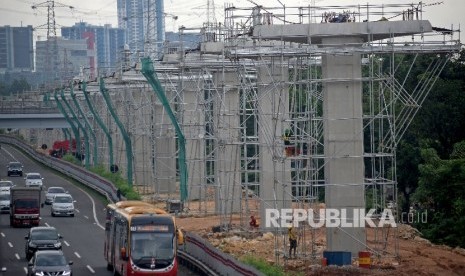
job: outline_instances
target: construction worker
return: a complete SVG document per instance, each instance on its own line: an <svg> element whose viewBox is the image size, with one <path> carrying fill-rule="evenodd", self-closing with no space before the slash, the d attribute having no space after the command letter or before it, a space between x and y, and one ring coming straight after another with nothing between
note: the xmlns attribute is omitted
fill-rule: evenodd
<svg viewBox="0 0 465 276"><path fill-rule="evenodd" d="M284 145L290 145L291 131L288 129L286 129L282 137L283 141L284 141Z"/></svg>
<svg viewBox="0 0 465 276"><path fill-rule="evenodd" d="M259 223L258 225L256 218L255 219L254 215L252 215L250 216L250 220L249 224L251 227L252 228L257 228L259 227Z"/></svg>
<svg viewBox="0 0 465 276"><path fill-rule="evenodd" d="M292 254L291 253L293 249L294 254L294 258L296 258L297 239L297 235L296 230L293 225L294 224L292 224L288 226L288 234L290 246L289 249L289 257L290 259Z"/></svg>

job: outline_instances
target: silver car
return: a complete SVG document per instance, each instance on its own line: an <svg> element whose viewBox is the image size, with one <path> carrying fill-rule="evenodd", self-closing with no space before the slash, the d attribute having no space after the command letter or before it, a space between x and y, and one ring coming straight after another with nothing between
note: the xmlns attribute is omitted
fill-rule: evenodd
<svg viewBox="0 0 465 276"><path fill-rule="evenodd" d="M63 194L68 192L62 187L49 187L46 192L45 197L45 204L52 204L53 198L58 194Z"/></svg>
<svg viewBox="0 0 465 276"><path fill-rule="evenodd" d="M7 191L0 191L0 212L3 213L9 213L10 209L10 205L11 201L10 196L10 192L9 190Z"/></svg>
<svg viewBox="0 0 465 276"><path fill-rule="evenodd" d="M13 188L15 185L12 181L6 180L0 180L0 190L1 192L5 191L9 192L12 186Z"/></svg>
<svg viewBox="0 0 465 276"><path fill-rule="evenodd" d="M53 199L51 209L51 216L69 216L74 217L75 210L74 205L74 201L71 195L69 194L64 193L62 194L56 194Z"/></svg>

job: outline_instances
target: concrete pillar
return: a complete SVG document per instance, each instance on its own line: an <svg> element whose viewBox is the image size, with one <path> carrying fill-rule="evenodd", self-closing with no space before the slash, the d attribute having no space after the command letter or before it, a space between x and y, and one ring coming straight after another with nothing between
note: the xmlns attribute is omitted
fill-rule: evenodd
<svg viewBox="0 0 465 276"><path fill-rule="evenodd" d="M150 132L150 128L152 121L152 106L145 103L148 101L153 101L154 95L150 87L146 86L139 87L137 86L132 87L130 86L126 88L132 94L131 101L134 106L130 110L129 126L127 130L131 133L131 140L133 151L133 163L134 169L133 173L134 185L141 186L150 187L156 182L153 178L152 167L152 137Z"/></svg>
<svg viewBox="0 0 465 276"><path fill-rule="evenodd" d="M114 160L115 164L119 167L119 171L125 179L128 171L127 162L126 148L124 140L120 130L113 117L110 112L109 108L106 103L103 97L101 97L103 110L100 114L102 115L102 119L109 129L112 136L114 151ZM123 93L127 93L125 89L119 85L111 83L107 83L106 86L110 95L113 108L115 109L117 115L122 123L125 127L128 125L127 118L128 113L126 109L128 103ZM124 89L123 91L120 90Z"/></svg>
<svg viewBox="0 0 465 276"><path fill-rule="evenodd" d="M324 173L326 179L325 196L326 209L347 209L347 222L351 223L354 219L353 209L365 209L364 184L363 137L362 106L361 55L356 52L349 55L335 55L327 54L322 57L322 78L327 80L323 86L324 146L326 161ZM351 251L353 255L365 249L366 240L365 227L356 227L327 228L327 251ZM362 39L353 38L335 39L324 39L323 44L361 43Z"/></svg>
<svg viewBox="0 0 465 276"><path fill-rule="evenodd" d="M205 142L204 138L205 132L205 110L203 106L204 100L203 80L201 79L183 80L181 91L183 91L183 129L186 142L186 158L188 174L188 200L204 200L206 195L205 176Z"/></svg>
<svg viewBox="0 0 465 276"><path fill-rule="evenodd" d="M283 120L278 120L289 114L289 91L285 83L288 79L288 68L276 65L264 65L258 68L257 95L258 112L260 153L259 157L260 175L260 196L261 200L260 209L261 226L264 231L266 229L265 220L265 215L266 209L286 209L291 207L291 171L290 160L284 159L284 147L280 146L284 143L281 138L285 128Z"/></svg>
<svg viewBox="0 0 465 276"><path fill-rule="evenodd" d="M219 87L216 101L215 99L214 116L216 124L215 128L218 138L216 156L217 163L215 167L216 171L217 189L215 195L215 212L222 214L227 214L240 211L241 195L240 146L241 136L240 132L239 101L239 90L240 80L236 72L216 72L214 76L215 87Z"/></svg>
<svg viewBox="0 0 465 276"><path fill-rule="evenodd" d="M110 132L112 129L108 123L109 121L108 117L109 115L104 102L102 96L98 90L99 88L96 86L92 86L88 85L88 90L90 94L90 99L96 112L98 113L101 119L106 125ZM110 165L109 154L109 150L110 152L109 146L108 139L105 133L101 130L99 125L96 120L93 120L93 127L97 132L98 143L99 145L100 163L108 170ZM116 162L116 159L113 161ZM117 165L120 166L120 164Z"/></svg>
<svg viewBox="0 0 465 276"><path fill-rule="evenodd" d="M159 193L175 193L177 185L176 180L176 164L177 160L176 155L176 146L175 131L173 126L165 111L163 106L155 96L153 108L154 110L153 123L154 127L153 131L155 150L155 177L156 181L155 186L155 191ZM167 98L170 99L170 91L166 90L165 91Z"/></svg>

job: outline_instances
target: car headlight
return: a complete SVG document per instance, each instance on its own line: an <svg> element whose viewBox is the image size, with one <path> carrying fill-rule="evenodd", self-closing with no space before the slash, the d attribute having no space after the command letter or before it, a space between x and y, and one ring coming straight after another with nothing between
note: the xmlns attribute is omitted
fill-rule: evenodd
<svg viewBox="0 0 465 276"><path fill-rule="evenodd" d="M67 275L71 275L71 271L64 271L62 275L67 276Z"/></svg>
<svg viewBox="0 0 465 276"><path fill-rule="evenodd" d="M54 244L55 249L56 248L60 248L61 247L61 243L59 242L58 242Z"/></svg>
<svg viewBox="0 0 465 276"><path fill-rule="evenodd" d="M35 274L33 275L38 276L44 276L45 275L44 272L40 271L41 272L35 272Z"/></svg>
<svg viewBox="0 0 465 276"><path fill-rule="evenodd" d="M30 248L34 248L38 246L34 243L32 241L31 243L30 241L29 246Z"/></svg>

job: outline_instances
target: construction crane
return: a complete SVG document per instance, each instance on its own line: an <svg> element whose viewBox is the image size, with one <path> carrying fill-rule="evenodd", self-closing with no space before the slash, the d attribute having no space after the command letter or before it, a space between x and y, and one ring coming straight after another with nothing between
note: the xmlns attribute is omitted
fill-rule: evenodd
<svg viewBox="0 0 465 276"><path fill-rule="evenodd" d="M173 32L174 32L176 28L175 24L176 26L176 21L178 20L178 16L173 14L168 13L164 13L165 18L168 17L172 19L173 21Z"/></svg>

